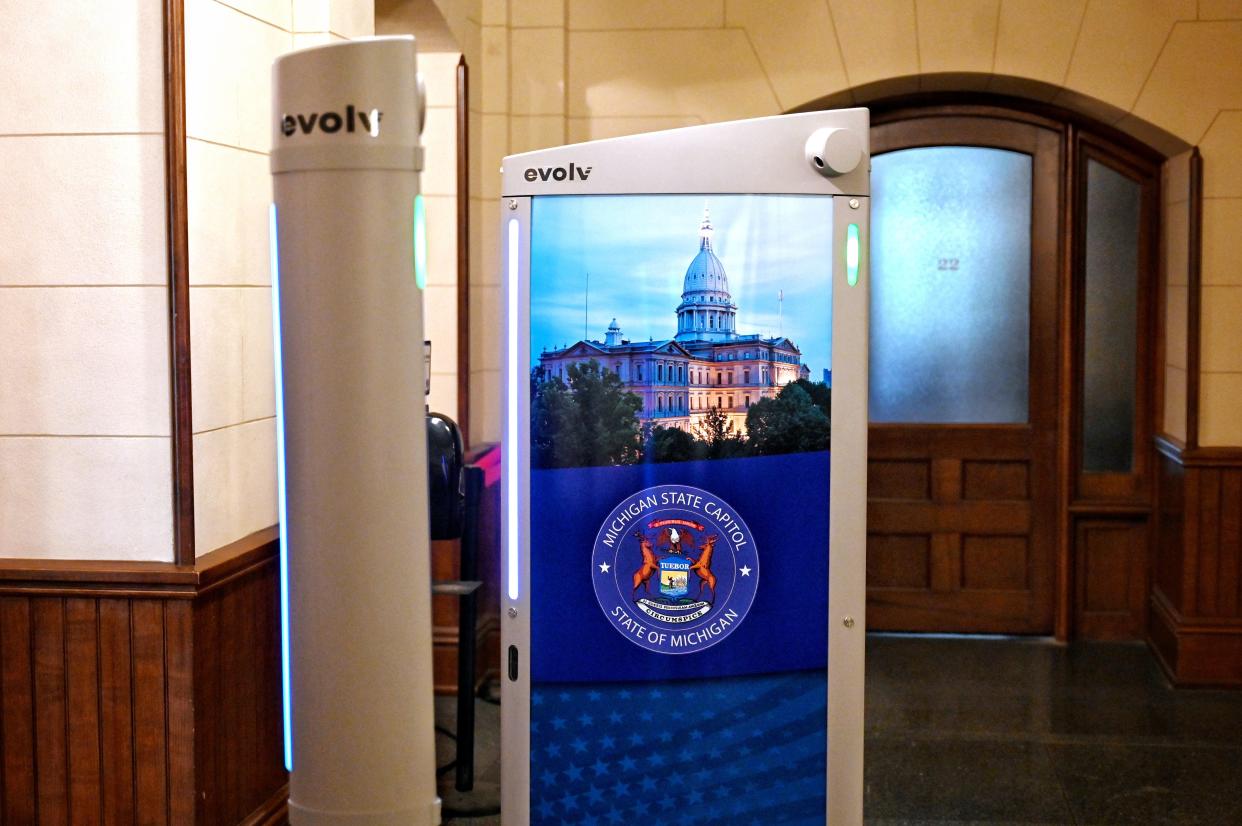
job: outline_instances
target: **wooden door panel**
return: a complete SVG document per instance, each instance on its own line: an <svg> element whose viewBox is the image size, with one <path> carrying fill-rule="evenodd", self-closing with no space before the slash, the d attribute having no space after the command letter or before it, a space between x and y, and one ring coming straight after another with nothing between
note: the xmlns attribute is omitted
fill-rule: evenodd
<svg viewBox="0 0 1242 826"><path fill-rule="evenodd" d="M962 566L963 576L960 586L963 590L994 590L1025 591L1030 588L1030 559L1028 534L1020 535L967 535L962 537Z"/></svg>
<svg viewBox="0 0 1242 826"><path fill-rule="evenodd" d="M868 523L868 624L870 628L892 630L1024 633L1045 632L1051 615L1049 560L1034 544L1051 542L1051 524L1037 518L1038 506L1031 481L1038 471L1030 454L1024 459L971 459L936 457L872 460L878 467L869 484Z"/></svg>
<svg viewBox="0 0 1242 826"><path fill-rule="evenodd" d="M872 534L868 536L867 577L872 589L925 589L944 593L959 590L992 591L996 590L1025 591L1030 588L1030 549L1027 535L979 535L948 533L898 534Z"/></svg>
<svg viewBox="0 0 1242 826"><path fill-rule="evenodd" d="M1146 622L1146 597L1149 585L1147 569L1143 555L1135 553L1135 549L1147 547L1149 528L1145 520L1132 518L1099 519L1088 518L1077 521L1075 535L1076 577L1075 623L1078 634L1091 639L1133 639L1142 635Z"/></svg>
<svg viewBox="0 0 1242 826"><path fill-rule="evenodd" d="M883 461L871 460L868 469L868 495L870 499L923 500L931 500L931 469L929 460L893 460Z"/></svg>
<svg viewBox="0 0 1242 826"><path fill-rule="evenodd" d="M890 589L894 588L926 590L931 587L930 571L931 534L870 534L867 543L866 572L869 587Z"/></svg>
<svg viewBox="0 0 1242 826"><path fill-rule="evenodd" d="M1030 496L1030 469L1028 463L1021 461L1007 461L976 460L963 462L963 481L962 498L966 500L1027 500Z"/></svg>

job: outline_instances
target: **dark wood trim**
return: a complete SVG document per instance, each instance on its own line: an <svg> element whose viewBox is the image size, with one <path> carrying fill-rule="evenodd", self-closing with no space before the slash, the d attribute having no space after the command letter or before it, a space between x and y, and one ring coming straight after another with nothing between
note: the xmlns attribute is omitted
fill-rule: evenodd
<svg viewBox="0 0 1242 826"><path fill-rule="evenodd" d="M7 583L0 587L0 596L19 596L27 598L42 596L61 598L78 597L97 599L111 598L120 599L141 599L146 598L169 599L193 599L193 588L172 585L140 587L131 584L112 586L89 583L79 584L67 584L62 581L49 580L41 582L15 583Z"/></svg>
<svg viewBox="0 0 1242 826"><path fill-rule="evenodd" d="M1033 117L1023 117L1021 113L1012 113L1012 117L1001 117L974 111L963 113L952 107L943 107L932 110L917 110L918 117L898 118L872 123L871 150L873 156L895 151L927 146L973 146L995 148L1022 153L1035 157L1043 149L1041 135L1053 133L1059 143L1062 132L1061 125ZM899 123L901 128L881 128ZM946 141L946 136L951 134L953 139Z"/></svg>
<svg viewBox="0 0 1242 826"><path fill-rule="evenodd" d="M1216 635L1234 635L1242 632L1242 618L1236 617L1227 617L1206 619L1199 617L1188 617L1181 614L1167 601L1167 596L1158 590L1152 598L1162 600L1167 605L1170 616L1177 622L1180 631L1211 636Z"/></svg>
<svg viewBox="0 0 1242 826"><path fill-rule="evenodd" d="M169 301L173 544L174 564L188 566L195 562L193 446L191 395L191 360L189 306L188 226L185 65L184 0L164 0L164 74L166 222Z"/></svg>
<svg viewBox="0 0 1242 826"><path fill-rule="evenodd" d="M1155 260L1154 287L1151 304L1151 329L1153 338L1150 355L1151 363L1151 424L1150 433L1152 437L1165 432L1165 412L1167 357L1167 331L1166 327L1168 284L1167 257L1167 228L1164 221L1165 213L1165 173L1167 166L1167 159L1157 170L1159 196L1156 203L1154 250ZM1156 505L1155 485L1153 481L1150 500L1153 510ZM1136 440L1136 449L1141 447Z"/></svg>
<svg viewBox="0 0 1242 826"><path fill-rule="evenodd" d="M239 826L280 826L287 823L289 788L287 782L258 808L252 812L237 825Z"/></svg>
<svg viewBox="0 0 1242 826"><path fill-rule="evenodd" d="M179 566L161 562L24 559L0 559L0 594L46 594L90 596L94 598L111 597L137 598L154 596L191 598L210 591L262 564L278 551L279 533L276 525L251 534L199 558L194 566Z"/></svg>
<svg viewBox="0 0 1242 826"><path fill-rule="evenodd" d="M1058 641L1067 642L1074 632L1075 607L1072 603L1076 587L1073 549L1076 533L1068 506L1073 494L1073 454L1071 440L1063 434L1071 434L1074 419L1070 376L1074 376L1075 351L1068 331L1073 329L1073 290L1066 286L1072 281L1076 257L1073 229L1078 218L1079 202L1073 195L1077 189L1078 167L1075 159L1078 143L1079 127L1070 121L1062 126L1062 143L1059 206L1058 246L1057 425L1056 467L1057 522L1056 526L1054 636Z"/></svg>
<svg viewBox="0 0 1242 826"><path fill-rule="evenodd" d="M978 92L922 92L883 98L866 104L870 110L872 126L893 121L948 115L1014 120L1060 130L1066 125L1094 134L1154 164L1158 164L1165 159L1162 154L1115 127L1077 111L1052 104L1015 96ZM811 105L791 111L811 111L823 107Z"/></svg>
<svg viewBox="0 0 1242 826"><path fill-rule="evenodd" d="M1158 587L1152 591L1150 599L1149 645L1161 667L1172 682L1179 686L1214 686L1235 688L1242 685L1242 621L1236 618L1205 620L1184 616Z"/></svg>
<svg viewBox="0 0 1242 826"><path fill-rule="evenodd" d="M279 553L279 527L274 525L244 537L205 555L199 559L196 565L198 592L201 595L221 586L238 577L243 576L257 566L265 564L275 555Z"/></svg>
<svg viewBox="0 0 1242 826"><path fill-rule="evenodd" d="M1206 447L1190 448L1167 434L1163 434L1155 438L1155 449L1184 468L1242 468L1242 447Z"/></svg>
<svg viewBox="0 0 1242 826"><path fill-rule="evenodd" d="M1090 500L1076 500L1071 502L1067 509L1069 513L1076 516L1087 515L1107 517L1108 516L1147 516L1150 512L1150 507L1147 502L1125 501L1103 501L1092 499Z"/></svg>
<svg viewBox="0 0 1242 826"><path fill-rule="evenodd" d="M457 194L456 203L457 239L457 421L464 445L468 448L470 440L470 282L470 249L469 114L469 72L464 55L459 60L456 73Z"/></svg>
<svg viewBox="0 0 1242 826"><path fill-rule="evenodd" d="M29 559L0 559L0 595L31 597L42 595L59 597L120 598L192 598L194 594L195 572L191 570L163 563L145 562L103 562Z"/></svg>
<svg viewBox="0 0 1242 826"><path fill-rule="evenodd" d="M978 119L984 121L1018 123L1063 132L1066 121L1050 116L1031 107L1027 101L1014 100L1012 106L993 99L981 101L955 96L945 97L936 95L926 96L919 95L888 99L871 106L871 128L893 123L950 117Z"/></svg>
<svg viewBox="0 0 1242 826"><path fill-rule="evenodd" d="M164 585L193 585L196 580L195 570L159 562L141 562L31 559L0 559L0 586L45 583L76 585L125 585L137 587Z"/></svg>
<svg viewBox="0 0 1242 826"><path fill-rule="evenodd" d="M1201 258L1203 190L1203 159L1196 146L1191 151L1189 162L1188 279L1187 340L1187 402L1186 443L1189 449L1193 450L1199 447L1200 390L1201 344Z"/></svg>
<svg viewBox="0 0 1242 826"><path fill-rule="evenodd" d="M1199 447L1192 449L1187 449L1181 452L1181 463L1187 468L1242 468L1242 447Z"/></svg>

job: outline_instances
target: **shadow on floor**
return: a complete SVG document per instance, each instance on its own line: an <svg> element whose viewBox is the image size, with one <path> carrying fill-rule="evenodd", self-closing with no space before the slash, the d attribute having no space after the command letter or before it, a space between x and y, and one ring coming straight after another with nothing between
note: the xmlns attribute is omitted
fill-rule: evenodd
<svg viewBox="0 0 1242 826"><path fill-rule="evenodd" d="M1142 644L1077 643L1067 646L1036 640L871 635L868 639L865 730L865 817L870 824L1197 824L1223 826L1242 823L1242 691L1172 690ZM476 789L467 795L454 792L451 770L440 777L447 824L498 824L499 756L499 706L481 699L477 704ZM437 699L437 727L452 731L454 707L452 698ZM436 737L441 766L452 761L454 741L442 734ZM780 813L774 810L769 824L781 824Z"/></svg>

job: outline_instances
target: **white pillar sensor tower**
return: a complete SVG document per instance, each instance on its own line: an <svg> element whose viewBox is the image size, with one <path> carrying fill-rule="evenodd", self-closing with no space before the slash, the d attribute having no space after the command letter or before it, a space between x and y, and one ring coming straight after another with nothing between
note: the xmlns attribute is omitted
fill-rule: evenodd
<svg viewBox="0 0 1242 826"><path fill-rule="evenodd" d="M423 98L417 77L415 39L406 36L334 44L293 52L278 59L273 66L273 136L272 277L276 336L278 443L281 488L283 637L287 765L291 769L289 815L294 826L438 824L441 818L435 790L426 442L424 412L422 215L418 196Z"/></svg>

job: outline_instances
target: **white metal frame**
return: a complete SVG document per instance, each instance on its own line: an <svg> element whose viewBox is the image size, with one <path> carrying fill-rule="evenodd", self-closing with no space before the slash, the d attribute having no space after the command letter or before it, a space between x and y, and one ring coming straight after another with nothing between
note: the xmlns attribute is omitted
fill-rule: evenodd
<svg viewBox="0 0 1242 826"><path fill-rule="evenodd" d="M552 148L504 158L501 216L505 319L504 462L502 497L502 670L507 670L510 648L518 650L518 680L502 679L502 811L505 824L523 826L529 823L530 580L529 559L529 317L531 197L542 195L670 194L813 194L833 197L833 415L831 443L830 544L828 596L828 823L861 824L863 792L863 708L869 274L869 111L847 109L722 123ZM856 169L836 177L825 177L808 163L805 148L811 134L827 127L855 131L865 150ZM861 241L856 285L847 284L845 243L848 225L857 224Z"/></svg>

